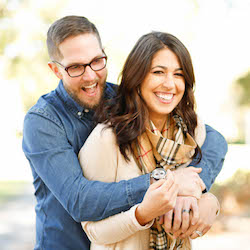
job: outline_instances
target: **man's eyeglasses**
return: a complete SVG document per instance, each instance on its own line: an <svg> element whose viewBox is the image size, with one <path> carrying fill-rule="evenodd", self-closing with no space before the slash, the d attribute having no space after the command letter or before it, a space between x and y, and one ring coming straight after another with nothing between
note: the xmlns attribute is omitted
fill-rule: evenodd
<svg viewBox="0 0 250 250"><path fill-rule="evenodd" d="M104 57L100 57L93 60L88 64L79 64L73 65L66 67L64 66L60 63L56 61L52 61L52 62L57 64L64 68L64 69L68 74L71 77L77 77L83 75L85 71L85 69L88 65L93 71L97 71L101 70L106 67L107 60L107 56L102 56Z"/></svg>

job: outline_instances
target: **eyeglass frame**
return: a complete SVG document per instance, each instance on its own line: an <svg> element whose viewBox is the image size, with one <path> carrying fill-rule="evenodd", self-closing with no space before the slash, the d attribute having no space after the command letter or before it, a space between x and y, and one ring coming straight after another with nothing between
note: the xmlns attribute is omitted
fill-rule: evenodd
<svg viewBox="0 0 250 250"><path fill-rule="evenodd" d="M58 64L62 67L64 68L64 69L71 78L79 77L80 76L84 74L85 72L86 67L88 66L94 71L99 71L105 68L107 63L107 57L106 55L104 56L93 59L90 63L86 64L77 64L71 65L66 67L60 63L54 60L51 62ZM77 65L78 66L83 66L84 68L83 74L82 72L80 75L75 76L71 76L68 71L69 68ZM103 59L104 57L106 61L104 62L106 62L104 67L100 69L96 70L95 70L91 67L91 63L96 60L99 59Z"/></svg>

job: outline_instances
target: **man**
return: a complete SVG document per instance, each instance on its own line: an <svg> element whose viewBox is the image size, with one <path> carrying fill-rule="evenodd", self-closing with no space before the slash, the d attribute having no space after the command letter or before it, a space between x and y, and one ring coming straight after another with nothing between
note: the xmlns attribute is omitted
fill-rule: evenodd
<svg viewBox="0 0 250 250"><path fill-rule="evenodd" d="M28 112L24 121L23 144L23 150L30 163L34 180L35 194L37 199L36 212L36 244L35 249L89 249L90 243L79 222L84 221L96 221L129 209L132 206L142 201L144 195L150 184L150 175L143 175L135 179L113 183L105 183L94 181L89 181L84 178L77 157L79 151L94 126L93 114L102 97L109 98L115 95L115 85L106 82L107 71L106 66L106 56L102 48L100 36L95 26L84 17L68 16L55 22L50 28L47 35L47 44L49 55L51 59L49 66L54 73L60 80L58 87L53 91L41 97L38 101ZM207 125L207 138L202 149L203 157L200 163L195 166L203 169L200 175L202 182L198 177L198 170L187 171L190 175L190 193L194 192L202 187L203 182L208 190L221 169L224 157L227 149L227 145L223 137ZM175 179L181 187L182 174L175 173Z"/></svg>

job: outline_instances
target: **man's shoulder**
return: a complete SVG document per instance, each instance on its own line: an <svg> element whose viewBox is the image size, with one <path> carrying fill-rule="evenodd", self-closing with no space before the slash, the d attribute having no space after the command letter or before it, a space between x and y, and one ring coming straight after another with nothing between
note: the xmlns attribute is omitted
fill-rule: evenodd
<svg viewBox="0 0 250 250"><path fill-rule="evenodd" d="M26 118L32 116L36 116L45 117L51 120L57 121L58 123L58 117L63 105L62 104L55 90L52 91L42 96L41 96L36 103L36 104L31 107L28 111L25 117Z"/></svg>
<svg viewBox="0 0 250 250"><path fill-rule="evenodd" d="M57 111L57 107L61 105L61 101L58 95L56 90L52 90L52 91L48 93L41 96L40 97L37 101L28 111L28 113L35 112L41 113L46 112L53 112Z"/></svg>
<svg viewBox="0 0 250 250"><path fill-rule="evenodd" d="M106 88L105 93L107 98L111 98L115 96L116 96L118 88L118 86L119 85L108 82L106 82Z"/></svg>
<svg viewBox="0 0 250 250"><path fill-rule="evenodd" d="M206 124L205 123L206 131L206 139L204 145L205 146L209 145L213 145L213 147L215 147L219 150L216 152L221 152L225 155L226 154L228 150L228 146L227 142L225 138L220 132L216 130L212 127Z"/></svg>

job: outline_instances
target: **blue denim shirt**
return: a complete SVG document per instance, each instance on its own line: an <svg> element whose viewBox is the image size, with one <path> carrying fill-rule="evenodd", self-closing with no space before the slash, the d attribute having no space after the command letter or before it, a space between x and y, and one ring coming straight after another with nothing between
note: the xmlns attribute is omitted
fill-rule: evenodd
<svg viewBox="0 0 250 250"><path fill-rule="evenodd" d="M149 174L130 180L117 183L104 183L96 181L89 181L85 179L78 161L78 153L94 126L93 121L93 111L85 109L77 104L68 94L60 81L58 87L53 91L41 97L38 101L28 112L24 120L23 143L23 150L30 164L34 179L35 195L37 200L36 211L36 242L35 249L52 250L58 249L62 250L71 249L89 249L90 243L80 224L81 221L96 221L129 209L132 206L142 201L144 195L150 184ZM227 150L227 145L224 139L218 132L207 126L207 138L202 148L203 152L203 159L197 166L204 167L201 176L208 190L221 169L223 160ZM105 92L106 98L114 96L116 87L108 82Z"/></svg>

